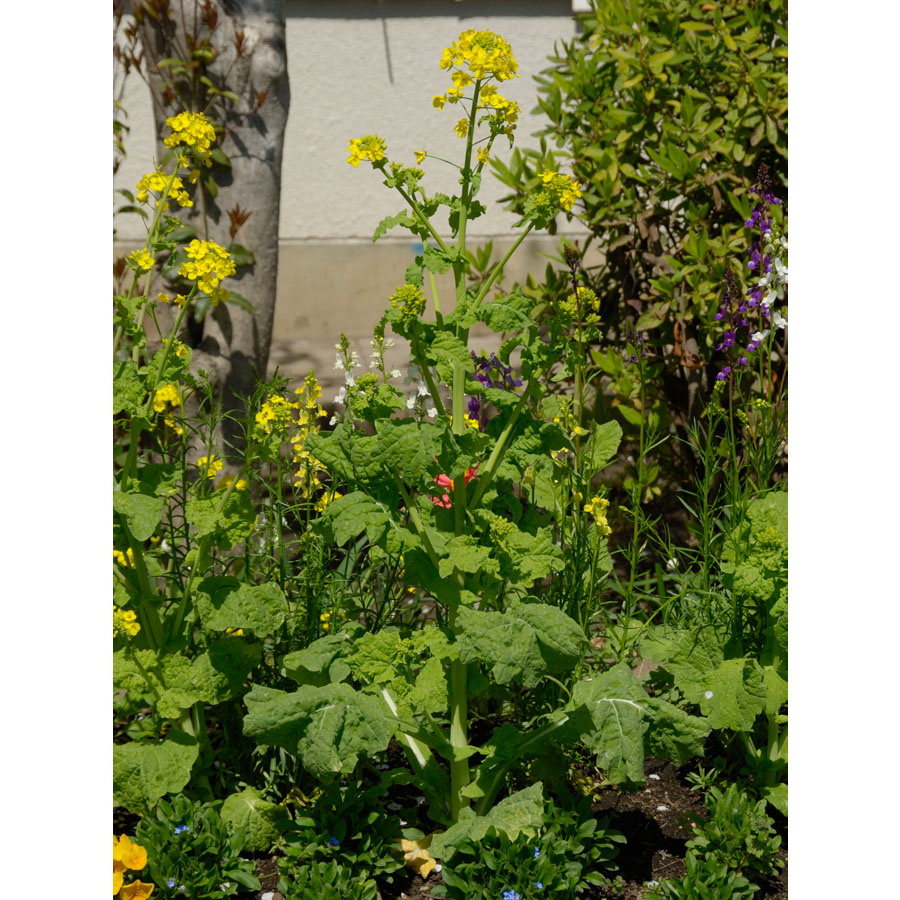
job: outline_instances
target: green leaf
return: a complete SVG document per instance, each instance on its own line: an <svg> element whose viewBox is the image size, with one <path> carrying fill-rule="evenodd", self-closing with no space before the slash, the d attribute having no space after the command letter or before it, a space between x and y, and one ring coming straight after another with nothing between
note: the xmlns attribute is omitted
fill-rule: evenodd
<svg viewBox="0 0 900 900"><path fill-rule="evenodd" d="M462 662L481 661L490 668L497 683L504 684L518 679L527 687L534 687L545 673L566 671L576 662L585 639L581 628L557 607L539 603L530 604L514 603L510 610L504 613L475 610L461 606L457 615L457 641Z"/></svg>
<svg viewBox="0 0 900 900"><path fill-rule="evenodd" d="M601 424L594 424L590 442L588 446L588 457L590 468L593 473L599 472L610 462L614 459L619 447L622 437L622 429L618 422L612 421Z"/></svg>
<svg viewBox="0 0 900 900"><path fill-rule="evenodd" d="M258 792L252 788L247 788L241 792L232 794L224 800L219 814L223 820L231 823L235 828L246 827L247 831L245 842L242 850L262 852L267 852L278 840L291 821L285 807L263 800Z"/></svg>
<svg viewBox="0 0 900 900"><path fill-rule="evenodd" d="M162 669L166 688L161 694L157 703L157 712L164 717L177 719L183 711L198 702L216 705L241 693L246 677L261 662L262 650L259 644L249 644L241 638L236 636L222 639L212 644L209 649L192 660L181 654L169 654L163 658Z"/></svg>
<svg viewBox="0 0 900 900"><path fill-rule="evenodd" d="M710 31L714 30L714 26L708 23L693 21L679 23L681 28L686 31L691 32Z"/></svg>
<svg viewBox="0 0 900 900"><path fill-rule="evenodd" d="M250 314L255 314L255 308L252 303L237 292L233 290L229 290L229 295L227 299L227 302L232 304Z"/></svg>
<svg viewBox="0 0 900 900"><path fill-rule="evenodd" d="M452 252L446 252L437 247L429 245L424 248L423 257L423 262L425 266L435 274L442 274L447 272L459 257L458 248L454 246L448 249Z"/></svg>
<svg viewBox="0 0 900 900"><path fill-rule="evenodd" d="M160 744L147 741L135 742L113 746L113 805L123 807L134 813L149 811L164 794L179 792L187 785L193 765L199 755L196 740L180 731L170 733Z"/></svg>
<svg viewBox="0 0 900 900"><path fill-rule="evenodd" d="M639 782L644 778L643 764L645 755L644 736L647 731L650 709L647 695L625 663L619 663L611 669L591 679L578 682L574 687L569 705L573 711L583 706L590 717L591 727L582 736L582 741L588 749L595 753L598 767L606 771L608 780L614 785L624 781Z"/></svg>
<svg viewBox="0 0 900 900"><path fill-rule="evenodd" d="M788 816L788 785L783 783L772 787L765 787L761 788L760 793L763 798L786 817Z"/></svg>
<svg viewBox="0 0 900 900"><path fill-rule="evenodd" d="M230 576L217 576L200 581L193 601L205 628L222 631L229 628L246 629L261 637L274 634L284 623L288 610L288 604L279 586L273 583L258 585L245 584Z"/></svg>
<svg viewBox="0 0 900 900"><path fill-rule="evenodd" d="M471 375L474 373L474 364L467 346L459 338L448 332L438 332L427 351L428 358L434 361L440 378L447 384L452 384L454 365L460 365L464 373Z"/></svg>
<svg viewBox="0 0 900 900"><path fill-rule="evenodd" d="M513 842L521 833L530 838L535 836L542 825L544 810L542 784L538 782L529 787L511 795L498 803L486 816L476 816L469 810L464 810L458 822L442 833L435 834L429 848L430 856L447 861L451 858L457 845L467 837L476 843L482 839L490 827L504 833Z"/></svg>
<svg viewBox="0 0 900 900"><path fill-rule="evenodd" d="M255 684L245 698L248 712L244 719L244 734L262 744L279 746L301 757L304 766L315 778L325 778L340 773L348 774L354 770L360 755L377 753L386 749L395 728L395 720L387 714L384 704L376 697L357 691L342 683L318 687L305 684L291 694Z"/></svg>
<svg viewBox="0 0 900 900"><path fill-rule="evenodd" d="M459 535L451 539L446 546L447 556L439 560L438 570L442 578L448 578L452 576L454 569L471 574L485 571L495 575L498 570L498 560L490 558L491 549L478 544L476 538L470 535Z"/></svg>
<svg viewBox="0 0 900 900"><path fill-rule="evenodd" d="M336 544L342 546L365 531L370 542L374 545L392 520L390 511L382 504L365 492L354 491L330 503L324 512L324 518L331 524Z"/></svg>
<svg viewBox="0 0 900 900"><path fill-rule="evenodd" d="M414 230L422 226L419 222L411 217L406 211L402 211L394 216L385 217L377 226L373 235L373 243L377 241L379 237L383 236L388 230L399 225Z"/></svg>
<svg viewBox="0 0 900 900"><path fill-rule="evenodd" d="M137 473L141 488L143 493L161 497L172 495L177 491L181 477L181 469L173 464L155 463L141 466Z"/></svg>
<svg viewBox="0 0 900 900"><path fill-rule="evenodd" d="M247 538L252 532L257 515L248 491L232 491L220 510L223 497L217 496L206 499L193 497L187 503L185 509L185 517L188 523L196 528L198 538L212 533L220 549L228 549L238 542Z"/></svg>
<svg viewBox="0 0 900 900"><path fill-rule="evenodd" d="M752 730L756 717L765 709L768 693L763 672L756 659L729 659L704 677L702 684L704 693L700 700L701 711L708 716L710 725L716 729L726 728L744 732Z"/></svg>
<svg viewBox="0 0 900 900"><path fill-rule="evenodd" d="M113 396L113 415L125 411L132 415L137 415L142 412L147 391L138 373L136 364L131 360L114 363Z"/></svg>
<svg viewBox="0 0 900 900"><path fill-rule="evenodd" d="M113 509L126 523L128 528L135 540L144 541L150 538L155 531L162 517L163 503L162 498L138 493L127 493L120 491L114 491Z"/></svg>
<svg viewBox="0 0 900 900"><path fill-rule="evenodd" d="M344 659L352 650L353 642L362 632L361 626L355 626L355 630L347 630L327 635L314 641L306 648L286 654L282 661L282 670L284 675L302 685L307 684L321 686L331 682L342 681L349 676L351 671Z"/></svg>
<svg viewBox="0 0 900 900"><path fill-rule="evenodd" d="M381 419L376 422L376 434L372 461L399 472L405 481L424 484L431 481L437 472L437 456L441 453L443 429L429 423L420 423L412 419L393 420Z"/></svg>
<svg viewBox="0 0 900 900"><path fill-rule="evenodd" d="M255 264L255 257L252 251L238 243L230 243L226 249L231 256L234 262L236 267L249 266Z"/></svg>
<svg viewBox="0 0 900 900"><path fill-rule="evenodd" d="M672 704L658 697L648 696L646 702L651 714L647 735L647 748L652 755L658 758L671 760L680 766L695 757L702 756L704 752L705 740L711 729L707 721L702 718L690 715Z"/></svg>
<svg viewBox="0 0 900 900"><path fill-rule="evenodd" d="M766 689L765 713L770 716L775 716L788 701L788 682L771 666L764 666L763 671Z"/></svg>

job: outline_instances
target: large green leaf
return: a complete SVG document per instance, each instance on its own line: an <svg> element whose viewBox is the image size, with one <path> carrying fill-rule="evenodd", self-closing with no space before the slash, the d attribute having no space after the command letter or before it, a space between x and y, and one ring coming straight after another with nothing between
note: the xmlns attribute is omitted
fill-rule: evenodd
<svg viewBox="0 0 900 900"><path fill-rule="evenodd" d="M248 712L244 719L244 734L262 744L279 746L301 757L304 766L314 777L325 778L340 773L348 774L353 771L360 755L377 753L387 748L396 724L379 698L355 690L343 683L320 686L305 685L290 694L276 689L255 685L245 698Z"/></svg>
<svg viewBox="0 0 900 900"><path fill-rule="evenodd" d="M198 755L198 747L195 739L181 732L172 732L160 743L144 741L113 746L113 804L137 813L149 810L165 794L181 791L189 781L192 767Z"/></svg>
<svg viewBox="0 0 900 900"><path fill-rule="evenodd" d="M261 637L275 633L284 622L288 611L287 601L279 586L273 583L258 585L245 584L230 576L216 576L202 580L197 588L194 600L198 612L205 626L210 629L223 631L229 628L249 630Z"/></svg>
<svg viewBox="0 0 900 900"><path fill-rule="evenodd" d="M581 628L557 607L539 603L531 604L516 603L505 613L483 611L461 607L457 615L457 640L461 660L465 663L479 661L489 667L497 683L504 684L517 679L527 687L533 687L546 673L566 671L576 662L585 639Z"/></svg>
<svg viewBox="0 0 900 900"><path fill-rule="evenodd" d="M300 684L320 685L342 681L349 675L351 670L344 659L352 650L353 642L362 632L362 627L358 626L317 639L306 648L286 654L282 661L283 674Z"/></svg>
<svg viewBox="0 0 900 900"><path fill-rule="evenodd" d="M330 503L324 512L324 517L331 525L337 545L342 546L349 540L357 537L365 531L371 543L375 543L391 521L391 514L387 507L363 491L354 491Z"/></svg>
<svg viewBox="0 0 900 900"><path fill-rule="evenodd" d="M462 368L463 372L470 375L474 373L474 364L467 346L459 338L448 332L437 332L428 350L428 357L434 361L440 378L447 384L452 383L454 366L458 365Z"/></svg>
<svg viewBox="0 0 900 900"><path fill-rule="evenodd" d="M441 453L443 429L429 423L420 423L413 419L392 420L382 419L377 422L373 459L389 470L398 471L405 481L413 483L428 483L437 473L437 457Z"/></svg>
<svg viewBox="0 0 900 900"><path fill-rule="evenodd" d="M208 498L192 498L186 503L185 514L186 521L195 528L198 536L213 535L220 549L228 549L251 534L257 518L256 511L248 492L234 490L223 503L221 495Z"/></svg>
<svg viewBox="0 0 900 900"><path fill-rule="evenodd" d="M163 503L162 498L138 493L127 493L120 491L114 491L113 509L127 524L128 528L135 540L143 542L152 536L162 517Z"/></svg>
<svg viewBox="0 0 900 900"><path fill-rule="evenodd" d="M594 473L601 471L615 456L622 438L622 429L618 422L612 421L601 424L595 423L588 446L588 458L590 462L590 468Z"/></svg>
<svg viewBox="0 0 900 900"><path fill-rule="evenodd" d="M263 800L258 792L250 787L239 793L235 793L226 798L220 811L221 818L238 828L243 826L247 828L246 838L243 849L248 851L267 852L291 822L285 807Z"/></svg>
<svg viewBox="0 0 900 900"><path fill-rule="evenodd" d="M477 816L468 809L461 813L459 821L444 832L435 835L429 848L430 854L437 859L448 860L452 857L456 845L467 837L477 842L482 839L491 827L506 834L513 841L521 834L533 838L543 822L544 806L541 782L537 782L529 787L511 795L498 803L487 815Z"/></svg>
<svg viewBox="0 0 900 900"><path fill-rule="evenodd" d="M688 713L660 698L647 696L646 702L651 714L646 737L648 750L654 757L673 760L678 766L693 758L704 754L705 740L710 732L710 726L706 720Z"/></svg>
<svg viewBox="0 0 900 900"><path fill-rule="evenodd" d="M640 782L644 779L643 764L645 755L644 736L647 730L650 711L647 695L625 663L621 663L604 673L579 682L574 687L569 706L573 711L582 706L590 716L591 726L582 736L582 741L588 749L595 753L598 767L606 771L608 780L615 785L624 781Z"/></svg>
<svg viewBox="0 0 900 900"><path fill-rule="evenodd" d="M129 360L114 363L113 398L113 415L125 411L133 415L140 414L143 410L143 406L146 399L146 388L138 373L136 364Z"/></svg>
<svg viewBox="0 0 900 900"><path fill-rule="evenodd" d="M751 658L727 659L716 669L707 675L703 682L704 694L700 701L701 711L708 716L710 725L715 729L728 728L737 731L750 731L757 716L764 710L769 695L763 671L756 660Z"/></svg>

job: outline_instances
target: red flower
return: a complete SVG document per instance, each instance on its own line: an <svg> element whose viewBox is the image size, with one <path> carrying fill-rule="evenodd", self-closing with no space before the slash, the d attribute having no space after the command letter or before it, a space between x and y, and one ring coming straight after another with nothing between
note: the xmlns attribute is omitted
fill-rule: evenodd
<svg viewBox="0 0 900 900"><path fill-rule="evenodd" d="M449 478L446 474L440 474L433 480L441 487L453 490L453 480ZM435 505L440 505L446 508L451 508L451 499L449 494L444 493L441 498L432 497L432 500ZM476 476L478 465L473 468L467 468L465 475L465 484L468 485L470 479Z"/></svg>

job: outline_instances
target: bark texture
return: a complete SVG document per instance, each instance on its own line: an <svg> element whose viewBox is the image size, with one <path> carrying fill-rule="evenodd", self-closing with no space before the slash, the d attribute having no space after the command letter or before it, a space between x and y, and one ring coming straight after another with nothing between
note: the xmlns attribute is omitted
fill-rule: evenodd
<svg viewBox="0 0 900 900"><path fill-rule="evenodd" d="M229 210L252 212L233 239L254 252L255 264L241 269L223 285L234 289L252 304L253 315L232 304L219 304L200 324L194 323L186 337L194 349L192 367L208 372L224 411L231 417L243 415L258 378L265 379L273 324L278 262L278 237L283 141L290 99L286 60L284 0L135 0L133 7L145 53L147 77L153 99L159 157L166 153L162 141L169 130L164 121L185 109L203 111L209 99L205 86L196 79L178 81L156 63L167 58L189 59L198 47L206 57L198 62L196 71L205 74L218 88L239 95L241 103L216 101L211 116L225 127L219 146L230 157L231 167L217 166L212 170L219 190L215 198L197 188L194 207L181 211L184 222L195 226L201 237L226 246L231 243ZM238 428L227 420L216 438L224 443L220 450L239 449Z"/></svg>

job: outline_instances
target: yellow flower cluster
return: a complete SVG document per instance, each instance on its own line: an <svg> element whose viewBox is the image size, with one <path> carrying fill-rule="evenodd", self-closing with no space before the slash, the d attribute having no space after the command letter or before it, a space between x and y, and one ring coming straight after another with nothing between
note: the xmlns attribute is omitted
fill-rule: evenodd
<svg viewBox="0 0 900 900"><path fill-rule="evenodd" d="M581 192L575 179L557 172L546 170L539 173L543 184L540 193L546 194L553 203L566 211L570 210L577 199L581 197Z"/></svg>
<svg viewBox="0 0 900 900"><path fill-rule="evenodd" d="M210 155L212 146L215 141L215 130L202 113L193 113L185 111L174 117L166 118L166 125L172 129L172 133L164 141L165 146L171 148L182 144L194 150L207 166L211 165Z"/></svg>
<svg viewBox="0 0 900 900"><path fill-rule="evenodd" d="M196 281L200 290L209 295L213 306L217 305L219 301L228 299L229 294L227 290L218 287L223 279L235 273L235 264L227 251L216 242L193 239L185 251L190 259L179 268L179 274L189 280Z"/></svg>
<svg viewBox="0 0 900 900"><path fill-rule="evenodd" d="M404 323L409 324L421 315L426 305L426 299L422 289L412 284L407 283L397 289L389 298L392 307L399 310Z"/></svg>
<svg viewBox="0 0 900 900"><path fill-rule="evenodd" d="M198 458L197 463L198 470L208 479L214 479L223 466L223 462L214 455L207 457L205 456Z"/></svg>
<svg viewBox="0 0 900 900"><path fill-rule="evenodd" d="M158 413L164 413L168 405L172 407L180 406L181 402L176 385L169 383L156 390L152 404L154 410Z"/></svg>
<svg viewBox="0 0 900 900"><path fill-rule="evenodd" d="M493 77L501 81L508 80L518 76L516 59L513 55L511 46L500 36L488 30L478 31L471 29L460 34L459 39L444 50L440 64L441 69L466 66L474 79L484 79Z"/></svg>
<svg viewBox="0 0 900 900"><path fill-rule="evenodd" d="M146 203L151 190L161 195L164 191L171 176L161 170L157 170L152 173L145 174L136 186L136 197L139 202ZM181 177L175 176L169 192L169 198L174 199L181 207L191 207L194 203L185 189Z"/></svg>
<svg viewBox="0 0 900 900"><path fill-rule="evenodd" d="M577 299L574 293L559 302L559 310L569 318L573 320L577 320L580 305L582 319L590 323L599 320L600 301L596 294L591 288L580 285L577 289Z"/></svg>
<svg viewBox="0 0 900 900"><path fill-rule="evenodd" d="M146 272L153 269L155 262L154 256L145 249L133 251L129 256L129 261L138 272Z"/></svg>
<svg viewBox="0 0 900 900"><path fill-rule="evenodd" d="M459 40L444 50L440 64L441 69L452 69L451 78L453 84L445 94L434 95L432 102L437 109L442 109L446 103L455 104L464 98L463 90L475 81L508 80L517 76L517 62L508 43L501 37L488 30L480 31L470 30L460 34ZM496 85L486 83L479 86L478 108L495 110L494 122L511 137L521 110L518 103L509 100L498 93ZM468 121L464 119L458 122L454 130L462 139L468 134Z"/></svg>
<svg viewBox="0 0 900 900"><path fill-rule="evenodd" d="M607 535L611 534L611 528L608 523L606 515L606 511L609 505L609 501L598 496L594 496L589 503L584 506L584 511L591 514L602 535Z"/></svg>
<svg viewBox="0 0 900 900"><path fill-rule="evenodd" d="M215 490L224 490L231 486L235 479L235 475L226 475L215 485ZM239 491L246 490L246 479L239 478L234 485L234 490Z"/></svg>
<svg viewBox="0 0 900 900"><path fill-rule="evenodd" d="M136 635L140 629L140 625L137 621L136 612L129 610L121 610L114 604L113 636L116 637L126 633L132 636ZM139 866L136 868L141 868L144 866Z"/></svg>
<svg viewBox="0 0 900 900"><path fill-rule="evenodd" d="M327 631L331 628L330 624L331 612L326 612L321 614L319 618L322 625L322 630Z"/></svg>
<svg viewBox="0 0 900 900"><path fill-rule="evenodd" d="M479 108L496 110L498 124L503 124L505 133L510 137L515 129L521 108L517 102L509 100L499 94L495 85L489 84L483 86L479 95Z"/></svg>
<svg viewBox="0 0 900 900"><path fill-rule="evenodd" d="M147 864L147 854L145 848L133 842L125 835L117 838L114 834L113 857L113 895L118 894L120 900L145 900L150 897L156 885L135 881L125 886L124 882L124 874L126 870L141 871Z"/></svg>
<svg viewBox="0 0 900 900"><path fill-rule="evenodd" d="M256 428L267 435L273 432L284 433L288 431L293 423L292 410L298 408L297 404L293 404L280 395L273 395L264 401L259 412L255 416Z"/></svg>
<svg viewBox="0 0 900 900"><path fill-rule="evenodd" d="M317 500L314 508L320 513L323 513L328 506L337 499L343 496L342 493L334 489L326 490Z"/></svg>
<svg viewBox="0 0 900 900"><path fill-rule="evenodd" d="M350 153L347 162L356 167L367 158L374 164L385 158L386 142L375 133L351 140L347 149Z"/></svg>
<svg viewBox="0 0 900 900"><path fill-rule="evenodd" d="M123 552L114 548L113 553L114 558L123 568L134 567L134 555L133 550L129 547L126 552Z"/></svg>
<svg viewBox="0 0 900 900"><path fill-rule="evenodd" d="M293 463L297 466L294 483L304 498L308 498L320 485L320 474L327 471L326 467L308 451L304 447L308 435L319 431L318 420L327 413L318 401L323 391L312 370L305 377L302 387L296 389L298 414L297 431L290 437L293 448Z"/></svg>

